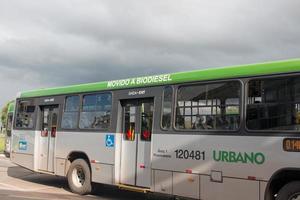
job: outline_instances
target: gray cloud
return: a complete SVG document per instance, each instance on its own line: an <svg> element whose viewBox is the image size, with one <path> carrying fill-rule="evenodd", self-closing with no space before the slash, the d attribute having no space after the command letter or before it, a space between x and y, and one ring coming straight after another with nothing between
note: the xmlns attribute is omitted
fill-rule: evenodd
<svg viewBox="0 0 300 200"><path fill-rule="evenodd" d="M300 57L300 13L298 9L300 5L299 0L269 0L265 1L255 0L247 0L243 1L231 0L222 2L218 1L169 0L161 1L140 1L136 0L120 1L79 0L59 1L12 1L0 1L0 67L1 89L0 105L12 98L19 91L36 88L123 78L141 75L162 73L196 69L200 68L259 62Z"/></svg>

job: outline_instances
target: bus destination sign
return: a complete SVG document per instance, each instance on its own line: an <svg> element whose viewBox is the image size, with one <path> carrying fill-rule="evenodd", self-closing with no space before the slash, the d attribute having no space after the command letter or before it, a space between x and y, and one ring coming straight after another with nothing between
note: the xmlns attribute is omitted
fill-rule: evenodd
<svg viewBox="0 0 300 200"><path fill-rule="evenodd" d="M300 152L300 139L296 138L285 138L283 141L283 147L284 151L293 152Z"/></svg>

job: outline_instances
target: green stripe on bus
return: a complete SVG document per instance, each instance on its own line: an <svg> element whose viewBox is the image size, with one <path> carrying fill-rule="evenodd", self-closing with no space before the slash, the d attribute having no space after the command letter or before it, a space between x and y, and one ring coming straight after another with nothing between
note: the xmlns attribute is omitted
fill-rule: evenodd
<svg viewBox="0 0 300 200"><path fill-rule="evenodd" d="M9 103L8 108L8 112L14 112L15 108L15 101L13 101Z"/></svg>
<svg viewBox="0 0 300 200"><path fill-rule="evenodd" d="M202 81L223 79L244 77L253 76L272 74L288 73L293 72L300 72L300 59L294 59L292 60L280 61L246 65L234 66L218 68L212 68L200 70L167 74L149 76L132 78L110 81L92 83L69 86L62 87L48 88L22 92L20 97L24 98L29 97L49 96L54 95L67 94L87 92L93 92L97 91L115 89L130 88L152 86L181 83L198 81Z"/></svg>

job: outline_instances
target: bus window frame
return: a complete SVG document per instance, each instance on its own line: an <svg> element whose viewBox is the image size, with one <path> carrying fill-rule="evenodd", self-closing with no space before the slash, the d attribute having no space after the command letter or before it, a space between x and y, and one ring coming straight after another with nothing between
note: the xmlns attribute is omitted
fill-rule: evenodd
<svg viewBox="0 0 300 200"><path fill-rule="evenodd" d="M15 108L13 119L13 126L12 126L14 130L35 130L37 125L36 126L37 120L38 107L35 102L35 98L28 98L30 99L23 98L25 99L20 98L18 99L16 99L16 103ZM21 102L28 102L33 103L31 104L35 106L35 111L34 111L32 119L33 119L33 126L30 128L18 127L16 126L17 116L16 116L18 112L19 107L19 103Z"/></svg>
<svg viewBox="0 0 300 200"><path fill-rule="evenodd" d="M173 129L173 119L174 115L173 117L174 111L174 102L175 98L174 93L175 95L175 90L176 90L173 85L165 85L164 87L163 85L163 90L161 98L161 106L160 111L161 109L160 118L160 128L161 130L166 132L167 131L172 131ZM171 116L170 123L171 123L169 128L165 129L166 128L163 128L162 124L162 120L164 112L163 113L164 105L164 100L165 88L167 87L171 87L172 91L171 109Z"/></svg>
<svg viewBox="0 0 300 200"><path fill-rule="evenodd" d="M244 89L245 91L244 82L240 79L234 78L236 79L223 79L207 81L199 81L191 83L181 84L177 84L175 88L174 95L174 100L173 105L174 103L173 110L173 122L172 120L173 125L173 129L176 133L180 134L184 133L184 132L188 134L191 133L196 133L202 135L238 135L236 134L243 135L238 133L243 129L244 110L245 94ZM239 100L240 98L239 111L240 116L239 119L240 119L238 128L234 130L222 130L212 129L214 130L206 129L178 129L176 126L176 115L178 95L178 91L180 87L186 86L199 85L204 84L202 85L209 84L215 84L227 82L232 82L234 81L239 82L240 86L240 95Z"/></svg>
<svg viewBox="0 0 300 200"><path fill-rule="evenodd" d="M112 127L112 118L113 112L112 114L113 108L114 96L112 91L108 90L109 91L102 91L87 93L80 93L80 103L79 112L78 125L78 129L67 129L65 130L71 131L78 130L80 132L104 132L111 131ZM110 120L108 128L104 129L102 128L98 129L84 128L80 128L80 115L82 111L83 106L83 102L84 96L91 95L96 95L99 94L110 94L111 96L111 107L110 116Z"/></svg>
<svg viewBox="0 0 300 200"><path fill-rule="evenodd" d="M74 94L69 94L64 96L63 99L64 97L64 102L62 108L61 117L60 115L61 119L59 121L59 126L60 130L67 131L74 131L79 130L80 110L82 103L82 94L78 93ZM77 112L77 118L76 127L74 128L63 128L62 125L63 115L65 111L66 105L66 100L68 97L72 97L73 96L78 96L79 98L79 106L78 104L79 108L78 111L74 111L72 112Z"/></svg>
<svg viewBox="0 0 300 200"><path fill-rule="evenodd" d="M294 134L296 133L300 133L300 129L299 131L293 130L266 130L260 129L262 130L257 130L249 129L247 126L247 109L248 103L247 105L248 100L249 88L249 82L255 80L269 79L276 78L293 77L300 76L300 72L294 72L292 73L272 74L257 76L249 77L245 79L245 91L244 116L244 124L245 130L247 135L252 136L283 136L290 137L288 136L296 137L300 137L300 134Z"/></svg>

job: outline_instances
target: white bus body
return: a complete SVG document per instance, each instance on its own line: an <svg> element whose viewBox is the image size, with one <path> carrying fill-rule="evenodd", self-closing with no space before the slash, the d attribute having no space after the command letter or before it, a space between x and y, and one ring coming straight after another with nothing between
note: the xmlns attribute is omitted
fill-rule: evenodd
<svg viewBox="0 0 300 200"><path fill-rule="evenodd" d="M69 176L68 172L73 161L77 159L84 159L90 167L91 181L101 183L190 198L208 200L269 200L274 199L284 185L300 180L300 153L296 152L297 148L298 118L293 119L295 123L288 131L284 128L275 126L274 122L282 124L290 119L287 115L283 117L276 114L277 118L272 121L272 113L276 112L270 104L264 104L263 98L273 98L272 94L261 97L270 91L264 88L264 93L250 94L251 84L261 84L265 79L264 85L274 78L285 81L291 77L299 77L299 73L291 73L282 75L244 78L179 84L173 84L171 90L171 105L169 110L163 108L165 86L158 86L122 89L36 97L17 99L16 115L18 116L18 106L26 102L34 106L29 113L30 118L15 120L11 158L13 162L36 172L46 173L61 176ZM213 85L214 92L205 96L218 94L229 95L222 100L230 103L226 104L216 101L216 108L212 101L203 105L201 94L189 101L179 100L199 90L190 90L189 85L195 85L204 84ZM210 120L207 113L209 109L221 116L226 112L227 122L226 129L211 131L212 127L196 129L195 121L205 112L206 121ZM90 107L94 98L91 94L96 95L95 99L105 102L111 100L111 104L105 103L99 107L99 118L95 117L91 120L89 111L97 107ZM250 116L246 113L254 112L258 105L265 105L265 112L270 117L254 119L256 114ZM238 92L231 92L221 93L229 86L216 90L217 86L212 84L228 84L233 81ZM165 111L170 113L170 127L166 129L162 128L162 116ZM272 129L256 130L249 130L259 126L263 128L269 124ZM70 102L81 102L77 106L70 108L65 103ZM290 149L286 149L293 140L285 142L289 138L296 139L294 146ZM62 126L73 126L72 121L78 122L74 129L63 129ZM294 102L292 107L279 104L286 109L297 107L299 102ZM222 117L217 122L216 115L211 115L215 124L221 123ZM105 130L93 129L102 123ZM263 81L252 83L252 79L262 79ZM249 103L251 98L256 98L253 104ZM26 123L26 128L22 127L18 123ZM194 110L198 110L196 115L193 115ZM68 118L67 123L61 118ZM264 116L264 112L256 111ZM299 79L293 78L293 83Z"/></svg>

